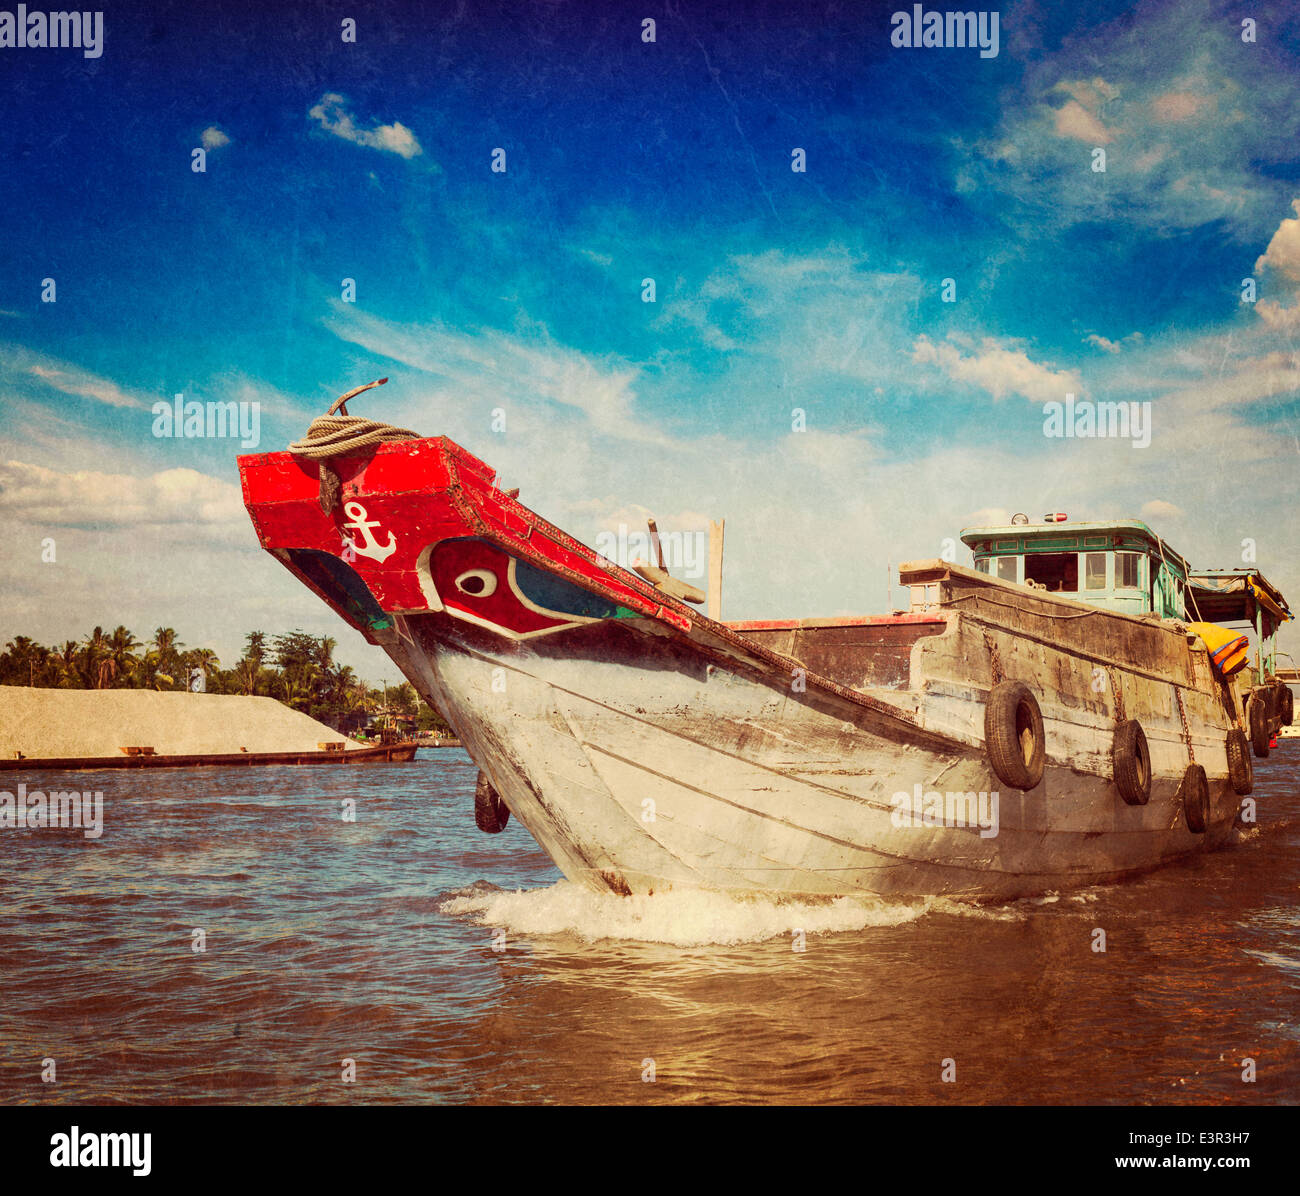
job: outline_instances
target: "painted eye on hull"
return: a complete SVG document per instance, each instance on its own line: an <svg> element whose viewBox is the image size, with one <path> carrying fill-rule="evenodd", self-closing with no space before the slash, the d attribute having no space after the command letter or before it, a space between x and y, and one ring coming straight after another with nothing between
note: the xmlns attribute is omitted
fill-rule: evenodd
<svg viewBox="0 0 1300 1196"><path fill-rule="evenodd" d="M460 574L455 580L456 587L463 593L471 597L479 598L488 597L494 593L498 585L497 577L491 571L484 569L473 569Z"/></svg>

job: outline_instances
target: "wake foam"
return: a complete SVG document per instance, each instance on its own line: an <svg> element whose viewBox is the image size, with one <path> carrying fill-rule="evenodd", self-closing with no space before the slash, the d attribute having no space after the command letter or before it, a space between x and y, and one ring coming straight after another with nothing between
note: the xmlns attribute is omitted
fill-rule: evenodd
<svg viewBox="0 0 1300 1196"><path fill-rule="evenodd" d="M594 892L563 880L547 888L509 892L483 882L441 896L437 907L441 912L523 936L570 935L588 943L603 940L629 940L685 947L755 943L789 935L798 929L809 935L825 935L901 925L922 917L935 903L930 900L903 902L864 897L840 897L823 903L733 897L720 893L689 890L630 897Z"/></svg>

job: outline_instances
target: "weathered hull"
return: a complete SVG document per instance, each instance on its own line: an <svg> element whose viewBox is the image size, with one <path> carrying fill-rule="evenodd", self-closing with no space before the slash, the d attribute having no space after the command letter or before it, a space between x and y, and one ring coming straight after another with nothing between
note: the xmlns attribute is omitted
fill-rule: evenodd
<svg viewBox="0 0 1300 1196"><path fill-rule="evenodd" d="M1241 717L1202 649L1175 626L1097 610L934 561L903 568L938 599L924 615L734 626L716 623L593 553L495 487L492 471L458 447L442 439L382 445L374 454L338 459L342 511L321 512L315 467L282 454L241 459L245 498L264 546L367 638L385 649L423 696L440 709L510 811L572 881L625 894L692 888L811 897L867 894L996 900L1117 880L1229 840L1242 805L1228 778L1226 737ZM1042 711L1047 756L1042 781L1025 793L1000 782L989 761L983 720L991 689L1005 678L1028 685ZM1128 805L1116 788L1111 757L1118 727L1138 719L1149 744L1151 784L1146 804ZM1190 827L1183 786L1192 761L1204 768L1210 789L1203 829Z"/></svg>
<svg viewBox="0 0 1300 1196"><path fill-rule="evenodd" d="M809 897L864 894L1002 899L1111 881L1154 868L1229 837L1240 803L1222 776L1211 781L1211 821L1204 834L1192 834L1183 818L1179 745L1151 736L1154 776L1149 804L1131 807L1119 799L1108 776L1090 774L1051 753L1042 784L1023 794L1001 785L976 743L905 740L869 712L831 698L784 692L760 678L700 662L670 643L628 627L575 633L562 643L502 647L494 638L435 616L410 620L418 648L392 652L414 684L441 708L513 813L571 880L620 893L650 893L682 887ZM926 793L997 794L997 825L899 825L898 793L913 795ZM1102 730L1048 718L1048 742L1101 736ZM942 696L929 707L936 719L951 723L959 717Z"/></svg>

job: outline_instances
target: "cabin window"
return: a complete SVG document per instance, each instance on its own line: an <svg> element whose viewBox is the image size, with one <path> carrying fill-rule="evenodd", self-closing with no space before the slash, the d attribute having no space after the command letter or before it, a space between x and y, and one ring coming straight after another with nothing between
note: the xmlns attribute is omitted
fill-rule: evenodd
<svg viewBox="0 0 1300 1196"><path fill-rule="evenodd" d="M1025 556L1025 580L1037 582L1042 588L1052 592L1078 592L1079 553L1035 553Z"/></svg>
<svg viewBox="0 0 1300 1196"><path fill-rule="evenodd" d="M977 559L975 563L975 569L979 572L986 574L990 573L989 572L990 559L986 557Z"/></svg>
<svg viewBox="0 0 1300 1196"><path fill-rule="evenodd" d="M1139 575L1139 568L1140 554L1123 552L1116 554L1116 588L1140 588Z"/></svg>
<svg viewBox="0 0 1300 1196"><path fill-rule="evenodd" d="M1107 586L1107 554L1104 552L1084 553L1085 565L1085 590L1105 590Z"/></svg>
<svg viewBox="0 0 1300 1196"><path fill-rule="evenodd" d="M1018 580L1018 557L1014 555L997 557L997 578L1014 582Z"/></svg>

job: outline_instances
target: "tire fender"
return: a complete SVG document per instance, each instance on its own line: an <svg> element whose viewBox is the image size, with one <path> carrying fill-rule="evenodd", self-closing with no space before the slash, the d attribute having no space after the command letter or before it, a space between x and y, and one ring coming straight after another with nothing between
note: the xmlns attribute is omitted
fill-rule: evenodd
<svg viewBox="0 0 1300 1196"><path fill-rule="evenodd" d="M501 833L509 822L510 812L484 773L480 771L477 778L475 793L475 822L480 831L491 834Z"/></svg>
<svg viewBox="0 0 1300 1196"><path fill-rule="evenodd" d="M1188 764L1181 786L1184 816L1188 829L1194 834L1204 834L1209 820L1209 788L1205 770L1200 764Z"/></svg>
<svg viewBox="0 0 1300 1196"><path fill-rule="evenodd" d="M1235 793L1242 796L1251 793L1253 788L1253 766L1246 737L1241 729L1234 727L1229 731L1226 741L1226 749L1229 780Z"/></svg>
<svg viewBox="0 0 1300 1196"><path fill-rule="evenodd" d="M1257 689L1252 694L1249 705L1249 723L1251 744L1256 757L1265 758L1269 755L1270 721L1269 703L1266 691Z"/></svg>
<svg viewBox="0 0 1300 1196"><path fill-rule="evenodd" d="M1116 726L1112 750L1113 776L1114 782L1123 800L1129 805L1139 806L1148 804L1151 787L1151 771L1148 745L1139 721L1130 719Z"/></svg>
<svg viewBox="0 0 1300 1196"><path fill-rule="evenodd" d="M986 750L990 766L1001 782L1011 788L1023 791L1031 790L1041 784L1045 766L1045 743L1042 715L1034 694L1025 683L1006 680L995 685L989 694L985 710L985 732Z"/></svg>

